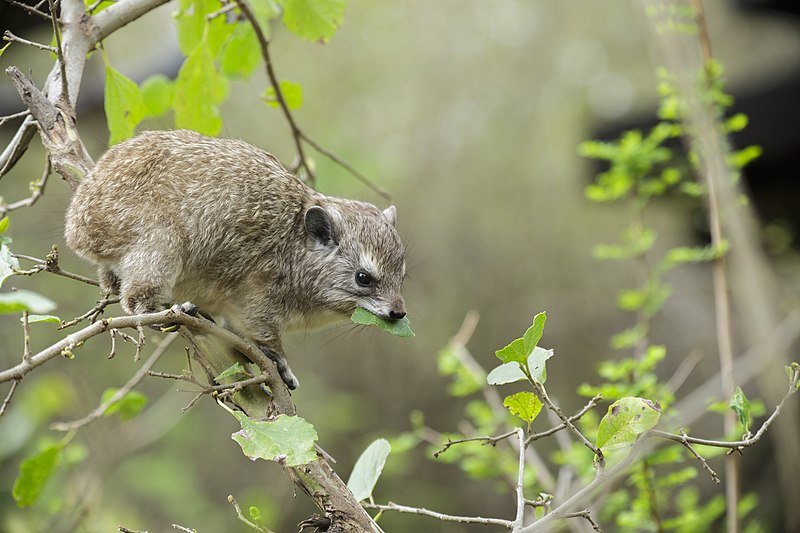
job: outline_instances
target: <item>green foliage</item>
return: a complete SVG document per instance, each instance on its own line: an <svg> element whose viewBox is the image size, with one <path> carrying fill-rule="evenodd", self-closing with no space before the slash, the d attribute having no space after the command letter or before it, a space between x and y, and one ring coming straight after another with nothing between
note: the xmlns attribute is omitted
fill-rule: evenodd
<svg viewBox="0 0 800 533"><path fill-rule="evenodd" d="M39 314L44 314L56 308L55 302L39 294L26 290L17 290L12 292L0 294L0 314L18 313L24 311L28 311Z"/></svg>
<svg viewBox="0 0 800 533"><path fill-rule="evenodd" d="M301 417L295 416L280 415L273 420L265 421L257 421L238 411L230 411L239 422L242 429L232 435L233 440L241 446L244 454L252 459L262 459L279 462L288 466L297 466L315 461L317 457L315 447L315 443L318 437L314 427Z"/></svg>
<svg viewBox="0 0 800 533"><path fill-rule="evenodd" d="M49 445L40 451L24 459L20 466L19 473L13 485L12 496L19 507L28 507L34 504L43 490L47 482L55 471L62 457L62 449L60 445Z"/></svg>
<svg viewBox="0 0 800 533"><path fill-rule="evenodd" d="M12 43L10 42L8 42L5 46L1 47L0 48L0 57L2 57L3 53L10 47Z"/></svg>
<svg viewBox="0 0 800 533"><path fill-rule="evenodd" d="M225 43L220 55L220 69L223 74L231 78L248 79L257 67L261 59L261 54L258 41L252 26L246 23L239 23L235 28Z"/></svg>
<svg viewBox="0 0 800 533"><path fill-rule="evenodd" d="M287 81L281 81L279 84L281 93L287 106L291 110L295 110L301 108L303 101L303 92L302 88L299 84ZM275 88L271 86L266 89L262 98L271 107L276 108L280 108L276 93Z"/></svg>
<svg viewBox="0 0 800 533"><path fill-rule="evenodd" d="M132 136L136 127L145 116L146 108L140 89L136 84L121 73L112 68L106 58L104 106L110 136L108 145L114 145Z"/></svg>
<svg viewBox="0 0 800 533"><path fill-rule="evenodd" d="M236 378L250 375L240 362L237 362L227 368L214 378L215 381L220 382L224 379L236 377Z"/></svg>
<svg viewBox="0 0 800 533"><path fill-rule="evenodd" d="M481 390L487 377L485 373L474 365L470 365L466 364L460 354L461 347L454 346L451 344L440 350L437 356L437 363L440 374L444 376L451 377L452 381L448 387L448 392L453 396L467 396Z"/></svg>
<svg viewBox="0 0 800 533"><path fill-rule="evenodd" d="M174 98L174 83L165 76L158 74L149 77L143 81L140 88L143 102L146 112L146 116L151 117L159 117L164 115L171 109Z"/></svg>
<svg viewBox="0 0 800 533"><path fill-rule="evenodd" d="M600 422L596 442L596 446L606 451L614 450L632 445L641 434L655 426L661 416L661 406L657 403L642 398L628 397L617 401L609 407L607 413Z"/></svg>
<svg viewBox="0 0 800 533"><path fill-rule="evenodd" d="M410 327L410 322L407 317L398 320L390 321L382 318L361 307L357 307L351 316L352 322L363 325L376 326L380 329L401 337L413 337L414 334Z"/></svg>
<svg viewBox="0 0 800 533"><path fill-rule="evenodd" d="M21 269L18 261L11 253L8 247L3 243L0 247L0 287L3 283L10 276L14 275L15 271ZM5 218L4 221L8 221L8 218Z"/></svg>
<svg viewBox="0 0 800 533"><path fill-rule="evenodd" d="M540 412L543 406L542 402L533 392L523 391L504 398L503 403L511 414L520 418L527 423L528 430L530 430L531 424Z"/></svg>
<svg viewBox="0 0 800 533"><path fill-rule="evenodd" d="M392 449L390 443L384 439L377 439L369 445L359 457L356 462L347 482L348 487L359 502L372 497L372 492L383 470L388 456Z"/></svg>
<svg viewBox="0 0 800 533"><path fill-rule="evenodd" d="M749 433L752 420L751 406L749 401L741 388L737 386L728 405L729 408L736 413L739 422L743 429L744 433Z"/></svg>
<svg viewBox="0 0 800 533"><path fill-rule="evenodd" d="M38 323L45 322L56 323L60 324L61 320L58 316L50 315L39 315L33 314L28 316L28 323ZM20 317L20 321L22 322L24 318Z"/></svg>
<svg viewBox="0 0 800 533"><path fill-rule="evenodd" d="M222 120L218 107L226 97L228 89L228 85L225 79L219 73L214 63L211 42L207 39L202 39L192 51L179 71L175 84L175 121L177 127L191 129L207 135L216 135L222 127Z"/></svg>
<svg viewBox="0 0 800 533"><path fill-rule="evenodd" d="M346 4L346 0L282 0L284 11L283 22L289 30L306 40L327 42L334 34L343 21Z"/></svg>
<svg viewBox="0 0 800 533"><path fill-rule="evenodd" d="M142 393L137 391L129 391L121 398L110 405L104 412L104 416L109 416L114 414L118 414L121 421L127 421L136 417L143 409L146 405L148 401L147 397ZM108 402L119 389L113 388L107 388L103 393L101 397L101 403Z"/></svg>

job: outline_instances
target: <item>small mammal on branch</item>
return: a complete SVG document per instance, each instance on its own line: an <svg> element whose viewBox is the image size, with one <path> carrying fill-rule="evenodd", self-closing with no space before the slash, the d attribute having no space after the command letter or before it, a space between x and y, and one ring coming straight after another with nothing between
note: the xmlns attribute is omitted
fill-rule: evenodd
<svg viewBox="0 0 800 533"><path fill-rule="evenodd" d="M102 290L120 295L123 310L132 314L155 312L178 301L192 302L206 313L223 318L231 329L255 342L263 352L277 363L282 378L292 390L299 385L286 361L279 336L287 330L317 327L346 317L360 306L388 320L400 319L407 313L400 288L405 274L405 250L395 227L396 213L394 206L381 210L369 203L325 196L307 186L286 170L273 155L240 140L210 138L188 130L146 132L110 148L78 187L66 212L66 242L77 254L97 264Z"/></svg>

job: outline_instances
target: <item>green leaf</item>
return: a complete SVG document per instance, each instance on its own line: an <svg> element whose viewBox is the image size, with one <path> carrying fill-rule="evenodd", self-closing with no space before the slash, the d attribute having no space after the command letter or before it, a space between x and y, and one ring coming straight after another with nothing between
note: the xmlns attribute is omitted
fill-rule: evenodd
<svg viewBox="0 0 800 533"><path fill-rule="evenodd" d="M748 165L748 164L762 155L763 149L757 145L752 145L742 149L731 153L728 157L728 162L732 167L741 169Z"/></svg>
<svg viewBox="0 0 800 533"><path fill-rule="evenodd" d="M750 427L752 420L751 406L749 401L741 388L737 386L731 399L728 405L729 408L736 413L739 421L743 428L745 433L749 433Z"/></svg>
<svg viewBox="0 0 800 533"><path fill-rule="evenodd" d="M254 460L259 458L267 460L279 462L288 466L297 466L315 461L317 457L314 444L318 437L314 427L301 417L281 415L270 421L257 421L240 412L236 411L232 415L240 422L242 429L231 436L241 446L244 454Z"/></svg>
<svg viewBox="0 0 800 533"><path fill-rule="evenodd" d="M335 34L338 27L343 23L346 0L283 0L284 13L283 21L287 28L301 38L311 41L327 41Z"/></svg>
<svg viewBox="0 0 800 533"><path fill-rule="evenodd" d="M386 460L391 451L391 446L387 440L383 439L377 439L368 446L360 456L355 464L347 482L347 486L359 502L370 497L386 463Z"/></svg>
<svg viewBox="0 0 800 533"><path fill-rule="evenodd" d="M217 106L224 100L227 92L227 82L216 70L211 52L206 41L202 41L190 54L179 71L175 84L175 121L178 128L191 129L207 135L216 135L222 129L222 120Z"/></svg>
<svg viewBox="0 0 800 533"><path fill-rule="evenodd" d="M61 319L57 316L51 315L39 315L33 314L28 316L28 322L31 323L44 322L61 323ZM20 317L20 323L24 320Z"/></svg>
<svg viewBox="0 0 800 533"><path fill-rule="evenodd" d="M743 130L747 125L749 120L747 115L743 113L737 113L725 121L725 126L728 132L737 132Z"/></svg>
<svg viewBox="0 0 800 533"><path fill-rule="evenodd" d="M450 344L437 353L437 364L440 374L444 376L451 376L453 379L448 388L448 392L454 396L467 396L482 389L486 374L478 366L465 364L460 356L460 352L463 351L463 347Z"/></svg>
<svg viewBox="0 0 800 533"><path fill-rule="evenodd" d="M376 326L380 329L401 337L413 337L414 334L410 327L410 322L407 317L397 320L392 321L386 320L363 308L357 307L351 316L352 322L363 325Z"/></svg>
<svg viewBox="0 0 800 533"><path fill-rule="evenodd" d="M0 314L7 314L28 311L39 314L44 314L56 308L56 303L45 297L33 292L26 290L19 290L0 294Z"/></svg>
<svg viewBox="0 0 800 533"><path fill-rule="evenodd" d="M226 42L220 55L220 69L222 73L230 77L246 79L254 72L261 59L261 52L256 35L252 27L247 21L238 24Z"/></svg>
<svg viewBox="0 0 800 533"><path fill-rule="evenodd" d="M41 451L24 459L20 466L19 473L13 485L12 496L19 507L27 507L32 505L37 499L58 465L60 461L62 453L61 447L57 445L50 445Z"/></svg>
<svg viewBox="0 0 800 533"><path fill-rule="evenodd" d="M513 415L518 417L527 422L529 430L531 424L540 412L542 408L543 404L535 394L531 392L524 391L509 396L504 399L503 403Z"/></svg>
<svg viewBox="0 0 800 533"><path fill-rule="evenodd" d="M110 405L104 412L104 416L108 416L117 413L121 421L127 421L134 418L140 413L147 403L148 399L143 393L132 390L115 402ZM108 388L103 393L101 397L101 403L108 401L120 389L114 388Z"/></svg>
<svg viewBox="0 0 800 533"><path fill-rule="evenodd" d="M634 397L627 397L614 402L608 409L607 413L600 422L597 435L596 446L604 451L619 449L633 444L638 436L656 425L661 415L661 408L659 404L646 399Z"/></svg>
<svg viewBox="0 0 800 533"><path fill-rule="evenodd" d="M303 102L303 93L302 86L296 83L282 80L279 84L282 95L287 106L290 110L294 110L300 108ZM266 89L262 98L269 106L276 108L280 107L274 87L271 86Z"/></svg>
<svg viewBox="0 0 800 533"><path fill-rule="evenodd" d="M8 228L10 223L10 219L6 216L4 216L0 221L0 233L4 233Z"/></svg>
<svg viewBox="0 0 800 533"><path fill-rule="evenodd" d="M525 364L529 353L525 350L524 339L518 338L513 341L508 345L500 350L495 351L495 355L504 363L515 362L521 364Z"/></svg>
<svg viewBox="0 0 800 533"><path fill-rule="evenodd" d="M145 109L146 116L151 117L159 117L167 113L173 105L175 88L173 81L161 74L157 74L149 77L141 84L140 89Z"/></svg>
<svg viewBox="0 0 800 533"><path fill-rule="evenodd" d="M532 326L528 328L523 336L524 343L524 347L526 354L531 354L541 339L546 321L546 313L544 312L536 314L533 320Z"/></svg>
<svg viewBox="0 0 800 533"><path fill-rule="evenodd" d="M179 0L179 11L174 15L180 49L188 57L202 41L206 43L213 57L217 56L230 34L234 31L235 25L228 23L225 16L219 16L210 21L206 20L207 15L219 9L219 2L215 0Z"/></svg>
<svg viewBox="0 0 800 533"><path fill-rule="evenodd" d="M510 362L501 365L492 370L487 377L487 383L490 385L500 385L528 379L521 369L519 363L515 362Z"/></svg>
<svg viewBox="0 0 800 533"><path fill-rule="evenodd" d="M139 88L135 83L113 68L106 61L104 107L110 136L108 145L114 145L132 136L136 127L145 115L145 105Z"/></svg>
<svg viewBox="0 0 800 533"><path fill-rule="evenodd" d="M536 346L527 360L528 369L533 380L541 384L545 383L547 378L546 367L546 361L551 358L554 354L553 350L549 350Z"/></svg>
<svg viewBox="0 0 800 533"><path fill-rule="evenodd" d="M7 50L12 43L10 42L1 48L0 49L0 57L2 57L3 53Z"/></svg>
<svg viewBox="0 0 800 533"><path fill-rule="evenodd" d="M245 376L250 375L240 362L236 362L236 363L227 368L214 378L215 381L219 382L224 379L236 376Z"/></svg>
<svg viewBox="0 0 800 533"><path fill-rule="evenodd" d="M16 270L20 269L19 261L14 257L13 257L8 247L4 243L0 248L0 287L6 279L14 274Z"/></svg>

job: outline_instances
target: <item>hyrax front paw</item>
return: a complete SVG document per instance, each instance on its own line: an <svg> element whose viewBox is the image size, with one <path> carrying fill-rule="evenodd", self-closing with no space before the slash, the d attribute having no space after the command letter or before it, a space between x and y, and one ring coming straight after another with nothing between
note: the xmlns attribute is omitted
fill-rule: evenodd
<svg viewBox="0 0 800 533"><path fill-rule="evenodd" d="M191 316L197 316L199 312L199 308L197 305L187 301L182 304L175 304L170 309L176 313L184 313ZM165 324L158 324L150 326L154 330L165 332L172 332L176 331L180 328L180 324L176 323L169 323Z"/></svg>
<svg viewBox="0 0 800 533"><path fill-rule="evenodd" d="M295 390L299 385L299 381L294 374L288 365L286 358L268 347L264 345L258 345L259 349L276 364L280 376L283 381L290 390Z"/></svg>

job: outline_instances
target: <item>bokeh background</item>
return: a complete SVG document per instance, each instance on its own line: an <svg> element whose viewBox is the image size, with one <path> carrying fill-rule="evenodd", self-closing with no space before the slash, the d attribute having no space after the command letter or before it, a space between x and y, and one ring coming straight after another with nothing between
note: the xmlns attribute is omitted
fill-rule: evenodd
<svg viewBox="0 0 800 533"><path fill-rule="evenodd" d="M543 344L556 350L549 364L549 390L567 412L586 402L574 392L582 382L596 382L595 363L623 355L608 348L608 337L633 323L631 317L615 308L617 290L630 284L632 272L623 265L593 260L592 245L617 240L629 217L625 209L587 202L582 189L601 168L577 155L578 142L653 123L657 97L655 68L662 62L648 20L639 2L547 2L542 0L373 2L350 0L343 27L327 45L304 43L278 24L273 27L273 57L279 78L302 84L305 103L295 114L303 129L391 192L409 254L410 276L404 290L416 338L407 340L348 326L287 339L287 353L303 385L294 395L300 414L316 425L322 446L338 460L338 471L345 479L360 451L373 439L409 430L411 412L423 412L430 428L455 431L466 400L449 397L434 356L457 330L468 310L480 312L480 322L468 347L487 371L496 364L493 352L523 332L536 312L549 313ZM175 522L204 531L243 531L225 497L231 493L244 505L259 505L274 531L290 531L314 510L305 497L294 497L292 487L277 465L248 461L230 437L237 423L208 398L181 414L192 394L177 391L174 383L148 378L139 388L151 398L144 415L126 424L103 418L75 438L86 446L87 458L60 475L34 512L15 509L10 490L20 461L42 439L61 437L46 428L51 421L78 418L96 406L104 388L122 385L135 369L130 345L121 346L115 360L107 360L108 338L97 338L77 352L76 360L55 360L22 382L11 409L0 421L0 530L18 533L45 522L49 531L113 531L118 525L164 532ZM748 183L765 232L764 243L787 297L799 289L796 251L800 209L796 172L800 143L800 18L789 2L707 2L706 10L715 57L725 65L729 91L738 98L734 110L748 112L752 123L737 143L763 145L766 154L748 170ZM490 482L471 479L454 466L432 461L426 445L390 457L375 497L452 513L494 516L513 516L513 498ZM659 373L667 379L691 349L705 355L685 385L687 391L717 370L711 276L707 266L692 266L671 273L674 295L654 323L652 341L668 345L669 354ZM182 62L171 17L177 6L168 3L117 33L104 44L111 64L137 82L158 71L173 78ZM243 138L291 163L292 143L283 117L258 99L268 82L259 70L250 81L232 84L222 111L225 136ZM69 199L69 188L54 175L37 206L14 213L10 230L14 252L42 257L58 243L64 269L92 276L92 267L71 254L63 243L63 214ZM779 464L768 441L744 455L745 487L760 494L759 515L774 532L782 529L786 503L773 480ZM677 200L662 200L652 205L647 217L659 233L659 250L678 244L703 244L706 230L701 209ZM93 158L102 154L108 137L102 108L103 68L97 53L89 63L80 98L79 128ZM6 283L55 298L62 319L81 314L99 295L78 283L42 274L30 279L15 278ZM320 155L315 158L321 192L364 199L385 207L386 202ZM35 143L25 158L0 184L3 200L19 199L41 172L42 151ZM40 84L53 63L49 54L12 46L0 61L29 70ZM0 367L11 367L20 357L22 339L17 316L0 319ZM483 529L414 517L385 516L389 531L476 531ZM2 26L26 38L48 42L49 29L2 3ZM0 115L18 111L22 105L6 78L0 79ZM34 350L61 338L52 324L33 325ZM158 369L178 372L185 361L177 344ZM714 418L695 429L709 436L721 434L721 422ZM169 117L144 123L149 130L175 127ZM4 126L0 131L3 147L15 130ZM716 490L709 479L699 480L703 490ZM751 397L760 395L757 387L744 387Z"/></svg>

